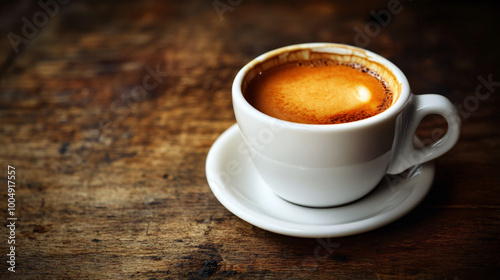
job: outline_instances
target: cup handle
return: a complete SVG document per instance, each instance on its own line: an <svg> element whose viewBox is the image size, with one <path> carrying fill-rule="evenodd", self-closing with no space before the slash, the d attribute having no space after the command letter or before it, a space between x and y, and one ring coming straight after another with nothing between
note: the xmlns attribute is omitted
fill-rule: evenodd
<svg viewBox="0 0 500 280"><path fill-rule="evenodd" d="M398 122L398 126L396 130L397 135L395 141L394 151L391 157L391 162L387 171L388 174L397 174L402 172L408 168L434 159L442 155L452 148L458 140L460 132L460 119L457 111L455 107L448 99L443 96L435 94L416 95L412 94L410 98L408 106L401 116L402 121ZM414 138L415 132L422 119L426 116L431 114L435 114L443 116L447 122L448 126L447 133L441 138L428 146L416 148L414 146Z"/></svg>

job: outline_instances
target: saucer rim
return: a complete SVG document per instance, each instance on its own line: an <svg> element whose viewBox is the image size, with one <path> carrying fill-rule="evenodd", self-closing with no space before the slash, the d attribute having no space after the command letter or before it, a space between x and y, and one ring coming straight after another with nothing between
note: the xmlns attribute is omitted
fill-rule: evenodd
<svg viewBox="0 0 500 280"><path fill-rule="evenodd" d="M353 235L373 230L382 227L395 221L406 215L421 203L431 189L435 173L434 162L430 161L421 165L421 172L418 176L421 178L418 184L406 198L398 205L386 211L370 216L365 219L345 223L320 225L308 224L304 224L281 220L257 211L249 207L235 197L235 193L231 194L231 189L226 188L225 184L219 185L213 177L215 173L218 169L215 164L221 152L227 152L224 148L224 144L231 140L233 136L235 138L240 130L236 122L223 132L216 140L211 147L207 155L205 170L208 183L211 190L220 203L228 210L236 216L245 221L255 226L268 231L284 235L297 237L310 238L340 237ZM358 203L365 198L361 198L360 200L352 203ZM303 206L295 205L295 207L305 207Z"/></svg>

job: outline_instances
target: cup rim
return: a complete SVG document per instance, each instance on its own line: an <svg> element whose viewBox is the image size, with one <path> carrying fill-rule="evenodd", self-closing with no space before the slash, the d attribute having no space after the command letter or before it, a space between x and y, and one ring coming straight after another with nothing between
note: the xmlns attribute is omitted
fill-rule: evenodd
<svg viewBox="0 0 500 280"><path fill-rule="evenodd" d="M238 105L242 109L252 114L260 120L301 130L329 131L334 130L344 130L355 129L369 126L387 119L396 115L404 108L410 97L410 89L408 81L406 77L398 67L386 58L371 51L351 45L335 43L307 43L291 45L272 50L260 55L249 62L239 71L235 77L232 87L232 92L233 106ZM252 68L268 59L283 53L300 50L303 49L323 50L326 52L338 53L340 49L346 50L349 49L364 53L366 54L366 58L381 64L393 73L396 79L401 85L401 92L399 97L393 105L386 110L376 115L360 120L346 123L328 124L309 124L292 122L276 118L263 113L255 108L244 98L242 90L242 83L246 75Z"/></svg>

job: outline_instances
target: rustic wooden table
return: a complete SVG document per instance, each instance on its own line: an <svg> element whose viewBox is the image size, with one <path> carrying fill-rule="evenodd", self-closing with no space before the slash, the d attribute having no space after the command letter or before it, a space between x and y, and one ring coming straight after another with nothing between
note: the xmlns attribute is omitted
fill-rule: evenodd
<svg viewBox="0 0 500 280"><path fill-rule="evenodd" d="M4 1L0 10L0 169L0 216L2 220L0 239L1 279L330 279L491 279L500 272L500 188L499 104L500 76L498 3L487 2L386 0L361 2L216 0L210 1L97 1L43 0L37 1ZM312 239L283 236L260 229L238 218L221 205L209 188L205 174L205 162L208 151L218 136L235 122L230 95L231 83L237 71L252 58L274 48L301 42L335 42L361 46L387 57L405 72L415 93L441 93L458 107L463 122L461 140L452 150L435 161L436 173L432 189L423 202L409 214L391 224L369 232L347 237ZM429 118L421 126L419 137L432 137L433 129L443 122L438 118Z"/></svg>

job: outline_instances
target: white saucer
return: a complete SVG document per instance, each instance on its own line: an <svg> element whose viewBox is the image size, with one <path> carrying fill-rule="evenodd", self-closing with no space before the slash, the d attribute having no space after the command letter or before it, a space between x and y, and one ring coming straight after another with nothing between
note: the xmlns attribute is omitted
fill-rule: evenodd
<svg viewBox="0 0 500 280"><path fill-rule="evenodd" d="M347 236L364 232L375 229L395 221L409 212L419 204L427 194L431 187L434 174L434 164L430 162L410 169L401 174L384 178L374 191L359 200L347 205L329 208L310 208L292 204L278 197L267 187L254 168L251 160L240 152L243 142L238 126L235 124L228 129L215 141L208 154L206 164L206 176L211 189L215 196L227 209L240 218L256 226L269 231L290 236L314 238Z"/></svg>

